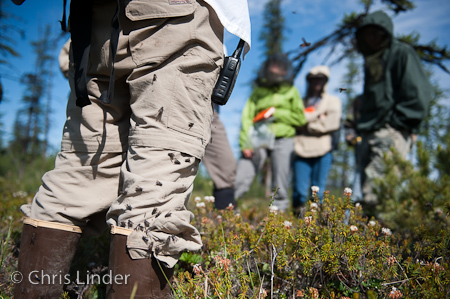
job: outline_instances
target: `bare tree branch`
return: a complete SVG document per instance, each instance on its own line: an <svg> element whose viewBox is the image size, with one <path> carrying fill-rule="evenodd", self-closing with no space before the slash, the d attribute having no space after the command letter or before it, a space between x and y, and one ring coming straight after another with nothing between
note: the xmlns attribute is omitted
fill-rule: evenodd
<svg viewBox="0 0 450 299"><path fill-rule="evenodd" d="M339 45L342 45L343 51L338 58L333 61L332 64L338 63L357 50L353 42L354 33L358 27L363 17L367 15L373 2L372 0L360 0L365 7L365 12L359 14L354 12L345 16L342 23L335 31L313 43L307 48L300 47L290 51L286 54L290 55L294 65L294 71L295 77L299 73L308 57L308 55L322 48L330 47L326 60L335 52ZM420 36L417 32L409 35L397 37L401 41L407 43L413 47L424 62L437 66L450 75L450 71L443 63L450 60L450 51L448 51L446 46L438 46L435 41L425 44L420 44L418 41ZM381 0L381 2L388 4L388 7L396 13L412 10L415 6L411 0Z"/></svg>

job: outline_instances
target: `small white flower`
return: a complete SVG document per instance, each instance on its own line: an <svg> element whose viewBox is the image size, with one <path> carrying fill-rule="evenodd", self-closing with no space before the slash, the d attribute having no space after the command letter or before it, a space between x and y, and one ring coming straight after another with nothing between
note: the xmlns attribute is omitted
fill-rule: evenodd
<svg viewBox="0 0 450 299"><path fill-rule="evenodd" d="M390 229L388 228L382 228L382 233L387 236L393 235L392 234L392 233Z"/></svg>
<svg viewBox="0 0 450 299"><path fill-rule="evenodd" d="M394 299L403 298L403 294L398 290L396 289L398 288L392 287L392 289L388 296L389 298Z"/></svg>
<svg viewBox="0 0 450 299"><path fill-rule="evenodd" d="M353 225L349 227L351 228L349 229L353 232L359 231L358 230L357 226Z"/></svg>
<svg viewBox="0 0 450 299"><path fill-rule="evenodd" d="M23 197L21 198L28 196L28 193L24 191L19 191L15 192L12 194L14 198L19 197Z"/></svg>
<svg viewBox="0 0 450 299"><path fill-rule="evenodd" d="M319 193L320 189L318 186L312 186L311 188L312 192L316 194L317 193Z"/></svg>
<svg viewBox="0 0 450 299"><path fill-rule="evenodd" d="M369 221L368 225L371 226L375 226L376 225L376 221L370 220L372 221Z"/></svg>
<svg viewBox="0 0 450 299"><path fill-rule="evenodd" d="M277 206L272 205L270 206L269 207L269 212L276 214L278 210L279 210Z"/></svg>
<svg viewBox="0 0 450 299"><path fill-rule="evenodd" d="M208 196L204 198L206 199L205 200L208 202L214 203L213 202L215 201L215 197L213 196Z"/></svg>
<svg viewBox="0 0 450 299"><path fill-rule="evenodd" d="M313 209L317 209L318 207L317 203L314 202L310 204L310 208Z"/></svg>
<svg viewBox="0 0 450 299"><path fill-rule="evenodd" d="M361 204L360 203L356 203L355 206L357 208L361 206Z"/></svg>
<svg viewBox="0 0 450 299"><path fill-rule="evenodd" d="M304 219L305 223L310 224L312 221L312 216L306 216Z"/></svg>
<svg viewBox="0 0 450 299"><path fill-rule="evenodd" d="M353 195L352 194L352 189L347 187L344 189L344 195L349 196Z"/></svg>
<svg viewBox="0 0 450 299"><path fill-rule="evenodd" d="M204 202L198 202L196 205L197 208L201 208L206 206Z"/></svg>
<svg viewBox="0 0 450 299"><path fill-rule="evenodd" d="M438 262L435 262L434 267L432 270L433 271L438 271L438 272L444 269Z"/></svg>
<svg viewBox="0 0 450 299"><path fill-rule="evenodd" d="M196 275L199 275L201 273L202 269L201 265L200 264L196 264L195 266L194 264L193 270Z"/></svg>
<svg viewBox="0 0 450 299"><path fill-rule="evenodd" d="M216 219L220 221L222 220L222 216L221 215L217 215Z"/></svg>
<svg viewBox="0 0 450 299"><path fill-rule="evenodd" d="M284 220L284 227L288 229L292 227L292 222L286 220L285 222Z"/></svg>
<svg viewBox="0 0 450 299"><path fill-rule="evenodd" d="M201 201L201 197L197 196L196 196L194 200L196 202L200 202Z"/></svg>
<svg viewBox="0 0 450 299"><path fill-rule="evenodd" d="M232 203L228 203L230 204L225 208L228 210L233 210L234 209L234 205Z"/></svg>

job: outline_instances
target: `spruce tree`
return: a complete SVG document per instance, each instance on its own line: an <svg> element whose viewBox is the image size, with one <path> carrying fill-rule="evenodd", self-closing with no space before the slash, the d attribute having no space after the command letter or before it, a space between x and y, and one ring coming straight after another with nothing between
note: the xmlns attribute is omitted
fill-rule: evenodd
<svg viewBox="0 0 450 299"><path fill-rule="evenodd" d="M19 159L19 170L20 176L24 168L24 164L40 156L45 149L45 137L43 134L45 131L45 124L44 120L46 107L43 102L44 95L48 92L49 82L51 79L51 63L55 58L53 51L55 47L50 28L50 26L46 26L45 31L39 35L43 36L35 41L31 42L36 58L33 72L23 74L21 81L26 87L22 100L23 104L22 108L18 110L14 126L14 137L10 144L11 149Z"/></svg>
<svg viewBox="0 0 450 299"><path fill-rule="evenodd" d="M264 42L265 51L265 55L268 56L272 54L279 53L283 53L283 42L285 39L284 33L285 29L285 20L282 15L281 8L281 4L282 0L271 0L265 4L264 15L265 22L259 38Z"/></svg>

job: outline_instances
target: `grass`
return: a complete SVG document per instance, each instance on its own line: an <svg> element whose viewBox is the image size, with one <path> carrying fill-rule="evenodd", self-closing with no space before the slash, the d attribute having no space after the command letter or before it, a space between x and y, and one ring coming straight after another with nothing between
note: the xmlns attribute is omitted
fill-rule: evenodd
<svg viewBox="0 0 450 299"><path fill-rule="evenodd" d="M3 243L2 241L0 252L1 259L0 262L0 269L4 268L3 267L3 263L5 259L5 257L7 253L7 246L9 243L11 235L11 221L9 227L8 225L8 230L5 241ZM1 238L3 241L3 236Z"/></svg>

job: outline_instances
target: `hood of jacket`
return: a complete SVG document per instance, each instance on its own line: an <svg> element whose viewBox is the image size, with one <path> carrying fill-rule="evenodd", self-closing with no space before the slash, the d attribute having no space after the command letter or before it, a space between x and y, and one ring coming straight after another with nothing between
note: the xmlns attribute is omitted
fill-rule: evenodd
<svg viewBox="0 0 450 299"><path fill-rule="evenodd" d="M393 23L391 18L383 11L379 10L369 14L365 16L359 25L357 30L355 34L359 49L364 53L365 46L363 40L360 35L363 28L370 25L379 27L380 28L387 33L388 38L392 41L393 36Z"/></svg>
<svg viewBox="0 0 450 299"><path fill-rule="evenodd" d="M390 36L393 36L393 23L391 18L384 12L380 10L369 14L365 16L361 22L358 27L358 31L362 28L369 25L374 25L380 27L386 31Z"/></svg>

